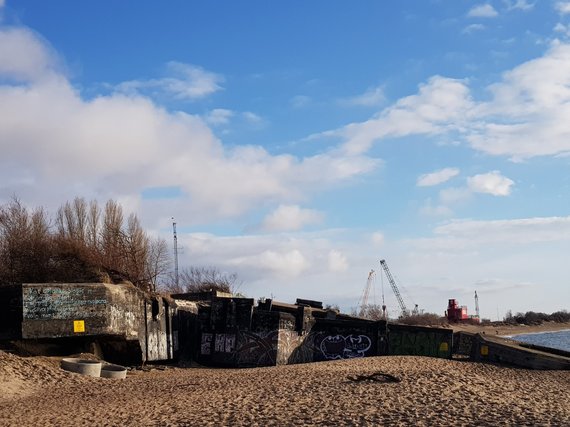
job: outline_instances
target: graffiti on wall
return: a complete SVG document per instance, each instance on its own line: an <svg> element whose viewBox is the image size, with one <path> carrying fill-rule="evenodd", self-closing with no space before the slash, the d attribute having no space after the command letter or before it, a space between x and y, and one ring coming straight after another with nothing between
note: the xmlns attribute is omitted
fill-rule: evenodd
<svg viewBox="0 0 570 427"><path fill-rule="evenodd" d="M371 348L372 342L368 336L364 335L353 335L351 334L346 336L340 335L331 335L324 337L319 346L321 352L325 359L331 360L342 359L346 359L364 357L366 352Z"/></svg>
<svg viewBox="0 0 570 427"><path fill-rule="evenodd" d="M238 345L236 349L236 357L238 365L272 366L276 364L277 351L279 344L279 330L274 330L265 333L261 332L256 333L252 332L240 331L239 336Z"/></svg>
<svg viewBox="0 0 570 427"><path fill-rule="evenodd" d="M211 353L211 346L213 335L214 334L208 333L202 333L201 340L201 354L204 355L210 355Z"/></svg>
<svg viewBox="0 0 570 427"><path fill-rule="evenodd" d="M231 353L235 350L235 334L227 334L221 333L215 335L214 346L214 352Z"/></svg>
<svg viewBox="0 0 570 427"><path fill-rule="evenodd" d="M23 318L27 320L66 319L72 319L78 317L84 318L97 316L101 314L100 310L104 310L105 306L107 302L104 291L96 287L74 287L70 286L54 287L43 286L41 287L23 287Z"/></svg>
<svg viewBox="0 0 570 427"><path fill-rule="evenodd" d="M449 357L451 349L446 334L432 332L416 331L399 331L391 330L389 337L389 353L393 355L416 355L436 357ZM444 342L447 345L443 346Z"/></svg>

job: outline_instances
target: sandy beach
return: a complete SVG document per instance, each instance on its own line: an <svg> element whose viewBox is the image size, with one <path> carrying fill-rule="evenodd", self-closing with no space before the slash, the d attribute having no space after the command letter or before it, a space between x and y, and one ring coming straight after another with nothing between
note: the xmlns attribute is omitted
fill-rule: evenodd
<svg viewBox="0 0 570 427"><path fill-rule="evenodd" d="M60 370L57 359L41 357L23 358L0 351L0 426L132 426L307 425L473 426L570 426L570 371L530 371L462 361L405 356L379 357L276 367L235 370L169 367L163 370L133 371L124 381L86 377ZM393 382L378 373L391 375L400 382Z"/></svg>

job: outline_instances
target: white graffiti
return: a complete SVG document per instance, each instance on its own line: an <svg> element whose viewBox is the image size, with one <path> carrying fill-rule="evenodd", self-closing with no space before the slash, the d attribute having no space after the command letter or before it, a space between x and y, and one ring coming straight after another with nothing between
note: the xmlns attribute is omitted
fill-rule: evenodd
<svg viewBox="0 0 570 427"><path fill-rule="evenodd" d="M320 350L325 358L331 360L364 357L366 352L370 349L372 343L370 338L365 335L351 335L345 336L339 335L327 336L320 342Z"/></svg>

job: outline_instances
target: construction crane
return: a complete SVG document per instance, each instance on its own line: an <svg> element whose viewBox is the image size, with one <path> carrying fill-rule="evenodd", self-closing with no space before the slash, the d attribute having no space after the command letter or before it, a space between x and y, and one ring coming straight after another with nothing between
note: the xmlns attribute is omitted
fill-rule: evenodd
<svg viewBox="0 0 570 427"><path fill-rule="evenodd" d="M474 295L475 303L475 307L476 315L477 319L480 319L479 306L479 301L478 296L476 290Z"/></svg>
<svg viewBox="0 0 570 427"><path fill-rule="evenodd" d="M375 271L371 270L368 275L368 277L366 285L364 289L363 294L358 304L357 311L359 315L363 315L367 305L371 287L375 277Z"/></svg>
<svg viewBox="0 0 570 427"><path fill-rule="evenodd" d="M385 260L383 258L380 263L391 286L394 293L398 301L403 317L408 316L409 312L405 304L398 288L395 281L392 276ZM418 307L416 303L413 314L417 314L418 310Z"/></svg>

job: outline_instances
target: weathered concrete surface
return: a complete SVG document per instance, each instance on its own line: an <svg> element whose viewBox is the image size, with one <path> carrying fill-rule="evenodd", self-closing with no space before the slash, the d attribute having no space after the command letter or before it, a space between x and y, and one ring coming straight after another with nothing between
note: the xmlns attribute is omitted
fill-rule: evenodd
<svg viewBox="0 0 570 427"><path fill-rule="evenodd" d="M140 335L144 317L143 294L134 287L126 285L115 285L96 283L87 284L21 284L22 303L21 339L70 337L103 335L120 337L126 339L137 339Z"/></svg>
<svg viewBox="0 0 570 427"><path fill-rule="evenodd" d="M452 358L453 342L453 333L452 329L415 326L396 324L388 324L388 354L393 355L411 355L448 358Z"/></svg>
<svg viewBox="0 0 570 427"><path fill-rule="evenodd" d="M471 351L471 359L477 361L498 363L511 365L529 369L552 370L570 370L570 357L566 357L561 355L524 347L515 341L508 339L495 336L489 336L481 334L475 334Z"/></svg>
<svg viewBox="0 0 570 427"><path fill-rule="evenodd" d="M90 346L103 353L110 356L110 360L133 363L139 363L143 361L166 360L174 358L178 349L177 324L172 319L176 317L176 305L161 296L150 297L131 285L121 285L98 283L41 283L39 284L25 284L0 289L0 311L3 317L0 326L0 339L21 340L23 347L37 350L61 347L83 350Z"/></svg>
<svg viewBox="0 0 570 427"><path fill-rule="evenodd" d="M255 307L253 299L237 298L213 298L209 306L201 306L197 317L200 330L200 349L196 357L202 363L216 366L237 367L254 367L367 357L376 355L399 354L450 358L452 353L453 331L449 329L418 327L388 324L384 321L372 321L338 314L333 311L317 308L318 302L310 301L313 306L304 303L300 305L264 300Z"/></svg>
<svg viewBox="0 0 570 427"><path fill-rule="evenodd" d="M22 332L21 328L22 318L22 293L20 287L12 286L8 287L0 287L0 340L6 340L21 339Z"/></svg>
<svg viewBox="0 0 570 427"><path fill-rule="evenodd" d="M288 358L288 363L302 363L331 360L347 359L373 356L378 354L378 334L380 322L375 322L359 319L346 320L336 319L317 318L309 332L300 339L296 347L292 349Z"/></svg>

